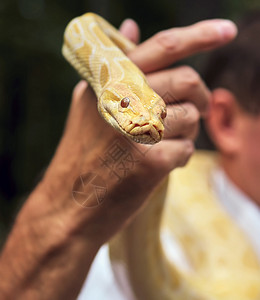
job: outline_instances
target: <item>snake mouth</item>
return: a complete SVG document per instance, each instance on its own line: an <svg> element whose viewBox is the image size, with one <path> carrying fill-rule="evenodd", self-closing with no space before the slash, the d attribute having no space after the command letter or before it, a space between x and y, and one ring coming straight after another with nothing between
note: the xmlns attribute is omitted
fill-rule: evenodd
<svg viewBox="0 0 260 300"><path fill-rule="evenodd" d="M154 144L162 140L163 134L163 130L159 129L155 124L153 124L146 122L148 123L140 124L142 125L136 124L132 124L128 125L125 129L127 133L131 136L131 138L140 143L150 144Z"/></svg>
<svg viewBox="0 0 260 300"><path fill-rule="evenodd" d="M109 120L111 125L116 129L132 140L138 143L147 144L153 144L157 143L161 141L163 137L163 128L164 130L163 124L158 124L158 126L151 121L147 121L142 124L138 124L134 122L130 121L127 126L122 126L121 122L111 114L109 110L106 110L107 116L109 116Z"/></svg>

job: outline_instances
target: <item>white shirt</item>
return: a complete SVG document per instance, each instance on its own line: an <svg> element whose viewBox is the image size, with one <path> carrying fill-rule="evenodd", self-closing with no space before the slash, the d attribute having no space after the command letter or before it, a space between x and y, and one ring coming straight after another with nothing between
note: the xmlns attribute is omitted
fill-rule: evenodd
<svg viewBox="0 0 260 300"><path fill-rule="evenodd" d="M233 184L221 169L218 169L213 172L213 183L215 192L222 206L244 232L250 240L253 247L260 260L260 208L255 204L241 191ZM115 279L109 259L108 245L104 245L99 251L95 259L94 260L87 278L79 295L78 300L135 300L131 293L122 292Z"/></svg>
<svg viewBox="0 0 260 300"><path fill-rule="evenodd" d="M213 182L217 198L222 206L237 224L244 232L249 239L260 261L260 210L258 206L245 194L236 186L232 183L222 169L216 169L213 174Z"/></svg>

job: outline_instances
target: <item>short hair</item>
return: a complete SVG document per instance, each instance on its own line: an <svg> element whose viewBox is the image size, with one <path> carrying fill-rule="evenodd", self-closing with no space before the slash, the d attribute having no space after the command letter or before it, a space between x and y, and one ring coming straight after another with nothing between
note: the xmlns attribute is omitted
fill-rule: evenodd
<svg viewBox="0 0 260 300"><path fill-rule="evenodd" d="M260 11L249 12L241 21L237 22L238 30L238 35L234 41L227 45L212 52L209 56L203 69L202 74L203 79L211 90L215 88L222 87L231 91L235 96L238 102L238 105L246 112L252 115L259 115L260 111ZM195 146L199 149L215 150L214 144L208 135L203 121L201 121L201 129Z"/></svg>
<svg viewBox="0 0 260 300"><path fill-rule="evenodd" d="M234 94L240 107L245 111L253 115L258 115L260 112L260 11L248 14L242 21L238 22L238 35L234 41L227 45L213 52L210 56L203 76L206 83L210 89L221 87L228 89Z"/></svg>

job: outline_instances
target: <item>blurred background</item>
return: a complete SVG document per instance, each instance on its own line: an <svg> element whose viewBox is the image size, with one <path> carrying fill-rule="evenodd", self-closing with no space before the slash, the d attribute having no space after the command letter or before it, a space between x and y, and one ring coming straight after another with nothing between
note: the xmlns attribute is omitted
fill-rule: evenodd
<svg viewBox="0 0 260 300"><path fill-rule="evenodd" d="M158 1L144 0L73 0L0 0L0 157L0 243L2 243L10 229L16 213L45 170L53 154L61 136L69 106L72 89L80 78L61 55L61 49L63 38L63 33L67 23L73 18L86 12L91 11L99 14L118 27L123 20L130 17L136 20L140 26L142 41L161 30L176 26L185 26L204 19L215 18L227 18L237 21L247 11L260 8L260 0L180 0L162 0ZM203 70L206 55L197 55L185 61L199 71Z"/></svg>

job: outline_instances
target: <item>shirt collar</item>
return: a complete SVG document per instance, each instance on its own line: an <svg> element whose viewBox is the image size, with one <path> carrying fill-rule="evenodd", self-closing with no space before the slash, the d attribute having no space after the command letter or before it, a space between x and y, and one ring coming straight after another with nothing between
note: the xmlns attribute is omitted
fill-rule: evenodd
<svg viewBox="0 0 260 300"><path fill-rule="evenodd" d="M230 180L226 174L222 169L218 168L212 174L214 190L221 205L245 233L249 239L257 254L260 260L260 210L258 206L244 193Z"/></svg>

